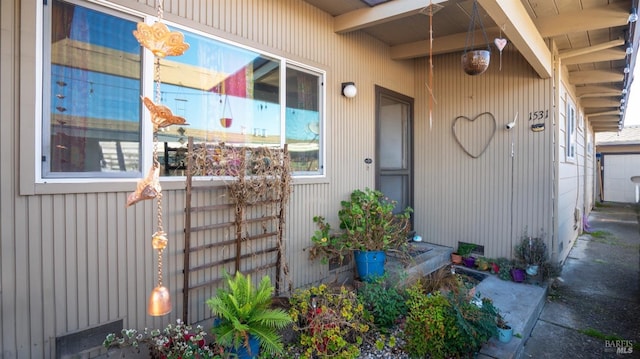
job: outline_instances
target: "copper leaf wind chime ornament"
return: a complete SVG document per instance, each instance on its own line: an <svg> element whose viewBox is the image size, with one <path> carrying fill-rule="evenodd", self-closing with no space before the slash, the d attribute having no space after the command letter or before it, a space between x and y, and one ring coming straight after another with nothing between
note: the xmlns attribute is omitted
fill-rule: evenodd
<svg viewBox="0 0 640 359"><path fill-rule="evenodd" d="M428 79L428 83L426 84L429 94L429 127L431 131L433 121L432 119L433 107L435 100L433 89L433 79L434 75L433 70L433 14L444 7L441 5L434 5L431 0L430 0L429 5L425 8L421 10L421 13L426 14L429 18L429 60Z"/></svg>
<svg viewBox="0 0 640 359"><path fill-rule="evenodd" d="M127 207L141 200L157 198L157 230L152 237L152 248L157 251L158 270L157 275L157 285L153 290L149 299L148 314L152 316L160 316L168 314L172 308L169 290L162 283L162 262L163 252L167 245L168 239L163 227L162 202L162 194L159 182L159 174L160 164L158 160L158 130L165 127L176 124L186 124L185 118L174 116L169 108L160 104L161 98L160 59L169 56L181 56L190 46L184 42L184 35L179 32L172 32L162 23L163 15L162 0L157 1L157 21L151 26L141 22L137 24L137 29L132 33L141 45L152 52L154 56L154 70L155 94L154 102L144 96L143 102L150 113L153 126L153 163L148 175L138 183L136 190L128 196Z"/></svg>
<svg viewBox="0 0 640 359"><path fill-rule="evenodd" d="M474 0L471 14L471 18L466 39L464 52L461 59L463 70L469 75L478 75L483 73L488 68L490 60L490 50L489 43L481 18L479 14L477 0ZM488 45L486 50L477 50L474 48L475 42L475 35L476 21L478 24L483 35L484 43Z"/></svg>

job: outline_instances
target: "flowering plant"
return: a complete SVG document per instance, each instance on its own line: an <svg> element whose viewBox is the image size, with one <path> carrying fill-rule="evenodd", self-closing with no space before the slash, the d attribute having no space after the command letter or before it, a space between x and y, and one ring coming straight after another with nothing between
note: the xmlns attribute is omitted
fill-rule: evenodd
<svg viewBox="0 0 640 359"><path fill-rule="evenodd" d="M166 328L162 330L157 329L149 330L146 328L140 332L135 329L123 329L120 336L113 333L107 335L103 343L104 348L121 347L130 347L140 353L141 346L147 346L150 352L151 358L158 359L203 359L224 358L224 350L215 344L206 344L206 333L201 326L192 327L183 323L179 318L175 325L168 324Z"/></svg>

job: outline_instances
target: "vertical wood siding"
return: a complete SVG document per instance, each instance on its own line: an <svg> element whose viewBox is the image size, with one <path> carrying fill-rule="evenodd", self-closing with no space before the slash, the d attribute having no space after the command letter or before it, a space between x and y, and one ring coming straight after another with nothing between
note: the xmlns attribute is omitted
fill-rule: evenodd
<svg viewBox="0 0 640 359"><path fill-rule="evenodd" d="M552 122L551 79L541 80L520 55L508 48L503 53L501 71L496 53L492 54L492 63L484 75L468 76L462 71L459 53L434 57L434 92L433 127L429 127L427 91L425 83L429 83L427 59L416 60L416 114L416 183L415 187L416 229L426 241L456 247L459 240L485 246L485 256L511 256L512 249L525 228L532 234L537 234L539 230L552 231L551 221L553 173ZM452 129L455 117L462 116L472 118L484 112L491 112L497 121L497 129L484 154L475 159L465 154L455 139ZM544 120L546 128L544 132L532 132L530 128L529 113L540 110L549 111L549 117ZM509 131L505 131L505 125L513 120L518 112L517 126ZM478 145L478 138L468 138L461 141L470 147ZM512 142L514 154L511 158Z"/></svg>
<svg viewBox="0 0 640 359"><path fill-rule="evenodd" d="M1 271L0 290L0 358L50 358L55 356L55 337L121 319L128 328L160 328L182 316L182 301L185 193L182 189L164 191L164 226L170 241L164 256L164 283L171 291L173 310L169 316L156 318L146 315L147 297L156 282L156 259L150 243L155 227L155 204L151 201L144 201L125 209L127 192L56 194L19 196L17 174L20 115L16 106L22 102L18 95L20 86L19 73L21 46L30 46L33 21L22 21L24 44L19 41L20 28L16 20L26 0L2 1L0 9L2 31L0 77L2 125L0 129L0 200ZM374 167L364 163L364 158L374 158L375 131L374 86L378 85L414 97L413 61L390 61L389 47L360 32L344 35L334 34L332 17L299 0L266 1L262 0L165 0L166 19L325 70L327 74L324 85L326 90L327 177L320 181L296 184L289 205L285 237L289 278L294 288L332 278L334 274L318 261L309 262L307 250L315 227L312 216L323 215L335 224L340 203L354 188L374 187ZM198 304L190 308L192 323L211 316L203 301L215 294L212 289L197 293ZM155 0L114 0L116 4L155 15ZM340 95L340 82L355 81L359 96L350 100ZM214 194L203 194L193 200L212 205L219 200ZM209 235L231 237L227 230L211 234L198 234L194 240L203 244ZM199 273L199 279L222 273ZM230 214L218 214L223 221ZM33 126L33 118L23 125ZM22 14L26 20L34 15Z"/></svg>

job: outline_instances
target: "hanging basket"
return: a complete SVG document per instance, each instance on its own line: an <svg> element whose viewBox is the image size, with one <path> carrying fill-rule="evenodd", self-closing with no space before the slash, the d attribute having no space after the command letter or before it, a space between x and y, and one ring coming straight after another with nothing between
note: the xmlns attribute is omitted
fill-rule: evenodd
<svg viewBox="0 0 640 359"><path fill-rule="evenodd" d="M462 66L465 73L469 75L477 75L481 74L486 71L489 65L490 61L490 52L487 50L473 50L464 53L461 58Z"/></svg>
<svg viewBox="0 0 640 359"><path fill-rule="evenodd" d="M465 43L465 49L461 59L463 69L465 73L472 76L481 74L487 70L490 62L490 49L488 39L478 11L478 7L477 0L474 0L471 14L471 18ZM474 34L477 22L478 24L483 36L484 40L487 45L486 50L482 49L482 50L475 49Z"/></svg>

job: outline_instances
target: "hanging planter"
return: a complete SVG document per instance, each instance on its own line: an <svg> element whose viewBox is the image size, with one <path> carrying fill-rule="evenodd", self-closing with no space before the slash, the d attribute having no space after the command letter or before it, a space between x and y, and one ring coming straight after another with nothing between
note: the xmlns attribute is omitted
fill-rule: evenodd
<svg viewBox="0 0 640 359"><path fill-rule="evenodd" d="M471 15L471 19L465 43L465 49L461 59L463 69L465 73L472 76L481 74L487 70L490 62L490 51L489 42L479 14L477 1L474 1ZM476 26L476 22L477 22L482 33L484 40L487 45L487 49L474 49L475 39L474 33Z"/></svg>
<svg viewBox="0 0 640 359"><path fill-rule="evenodd" d="M220 119L220 123L223 128L227 128L231 127L233 121L233 117L228 99L228 95L226 93L225 95L223 107L223 113L221 118Z"/></svg>

